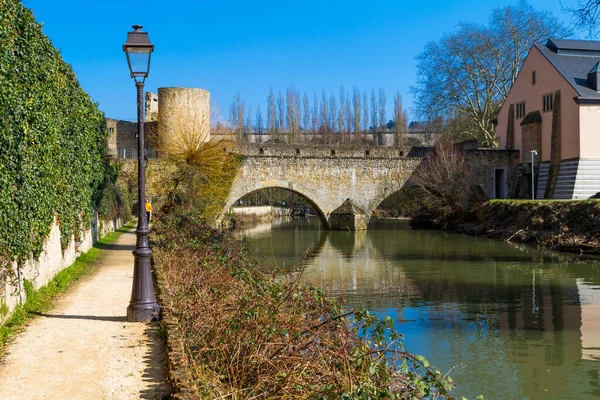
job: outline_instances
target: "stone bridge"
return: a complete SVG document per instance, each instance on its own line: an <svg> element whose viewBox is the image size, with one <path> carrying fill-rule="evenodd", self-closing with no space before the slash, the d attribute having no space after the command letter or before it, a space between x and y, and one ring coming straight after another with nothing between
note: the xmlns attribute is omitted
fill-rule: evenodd
<svg viewBox="0 0 600 400"><path fill-rule="evenodd" d="M305 198L318 212L326 229L365 229L373 212L385 198L402 188L422 160L421 155L408 148L384 147L358 147L281 145L254 145L237 146L234 151L246 156L234 181L225 209L226 211L240 198L254 191L269 188L283 188L297 193Z"/></svg>

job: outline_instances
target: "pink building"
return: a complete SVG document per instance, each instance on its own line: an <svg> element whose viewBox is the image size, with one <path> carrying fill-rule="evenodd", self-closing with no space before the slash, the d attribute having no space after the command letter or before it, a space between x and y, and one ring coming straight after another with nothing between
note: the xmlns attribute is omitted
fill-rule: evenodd
<svg viewBox="0 0 600 400"><path fill-rule="evenodd" d="M498 115L497 135L502 149L518 150L522 176L517 193L524 197L531 192L530 181L532 153L536 169L536 198L579 199L588 198L600 190L600 41L565 40L549 39L545 45L535 43L532 47L511 90Z"/></svg>

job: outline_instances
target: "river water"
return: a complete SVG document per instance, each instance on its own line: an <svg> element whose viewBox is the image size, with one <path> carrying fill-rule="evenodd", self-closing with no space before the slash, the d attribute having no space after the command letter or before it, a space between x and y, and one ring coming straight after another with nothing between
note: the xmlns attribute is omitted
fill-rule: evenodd
<svg viewBox="0 0 600 400"><path fill-rule="evenodd" d="M348 308L367 308L382 317L392 317L408 351L426 356L432 364L442 371L450 371L458 387L451 393L472 398L481 393L487 399L575 399L600 398L600 261L559 253L546 252L527 246L434 231L412 231L406 221L388 220L373 221L366 232L323 231L318 218L293 220L279 220L253 227L245 232L249 246L261 264L268 268L291 268L312 247L314 252L307 258L303 279L335 296L344 296Z"/></svg>

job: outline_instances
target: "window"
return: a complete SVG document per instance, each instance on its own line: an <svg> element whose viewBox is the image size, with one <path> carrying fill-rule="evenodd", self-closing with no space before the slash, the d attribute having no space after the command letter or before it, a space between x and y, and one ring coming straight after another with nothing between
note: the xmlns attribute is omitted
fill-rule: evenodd
<svg viewBox="0 0 600 400"><path fill-rule="evenodd" d="M113 133L114 129L115 128L110 127L112 128L109 128L109 133Z"/></svg>
<svg viewBox="0 0 600 400"><path fill-rule="evenodd" d="M536 83L536 71L532 71L532 75L531 73L532 79L532 85L535 85Z"/></svg>
<svg viewBox="0 0 600 400"><path fill-rule="evenodd" d="M336 155L336 151L335 150L331 150L331 156L335 156Z"/></svg>
<svg viewBox="0 0 600 400"><path fill-rule="evenodd" d="M543 112L553 111L553 94L551 93L549 94L543 95Z"/></svg>
<svg viewBox="0 0 600 400"><path fill-rule="evenodd" d="M521 102L516 104L516 118L519 119L523 118L525 116L526 112L526 107L525 102Z"/></svg>

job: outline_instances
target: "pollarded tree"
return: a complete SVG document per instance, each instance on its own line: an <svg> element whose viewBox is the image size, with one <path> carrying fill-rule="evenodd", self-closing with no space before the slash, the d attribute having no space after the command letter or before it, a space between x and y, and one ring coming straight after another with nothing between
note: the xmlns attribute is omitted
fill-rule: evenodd
<svg viewBox="0 0 600 400"><path fill-rule="evenodd" d="M513 5L496 9L492 12L488 26L470 23L460 23L456 32L444 34L439 41L428 43L423 51L417 56L418 64L418 76L417 85L411 89L416 97L416 109L422 119L427 120L438 118L447 121L457 118L467 122L462 133L463 137L478 139L483 146L497 147L494 121L501 106L514 82L528 52L534 42L545 40L549 37L568 36L566 29L551 13L536 10L524 0Z"/></svg>

